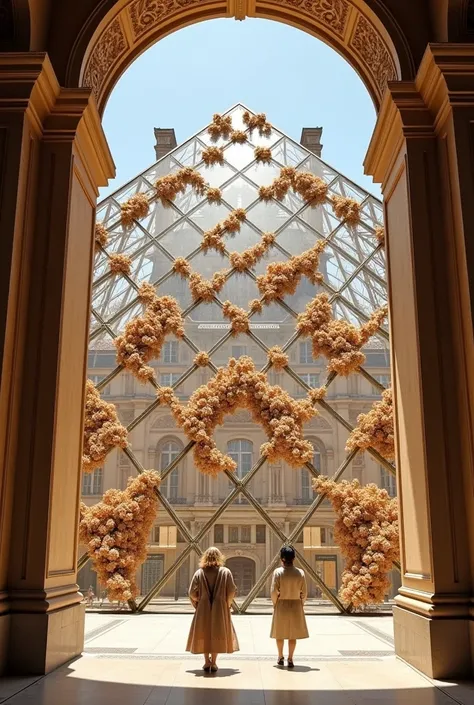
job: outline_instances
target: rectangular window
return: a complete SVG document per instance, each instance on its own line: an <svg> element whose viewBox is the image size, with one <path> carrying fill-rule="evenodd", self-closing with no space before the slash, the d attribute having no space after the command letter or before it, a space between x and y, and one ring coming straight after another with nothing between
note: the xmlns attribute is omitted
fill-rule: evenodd
<svg viewBox="0 0 474 705"><path fill-rule="evenodd" d="M238 543L239 539L239 527L237 526L230 526L229 529L229 543Z"/></svg>
<svg viewBox="0 0 474 705"><path fill-rule="evenodd" d="M312 343L309 339L308 341L303 341L299 343L299 362L302 364L307 364L315 362L312 355Z"/></svg>
<svg viewBox="0 0 474 705"><path fill-rule="evenodd" d="M257 525L256 528L256 543L259 544L265 544L266 542L266 525Z"/></svg>
<svg viewBox="0 0 474 705"><path fill-rule="evenodd" d="M242 526L241 529L241 533L240 542L243 543L250 543L251 541L251 527L249 526Z"/></svg>
<svg viewBox="0 0 474 705"><path fill-rule="evenodd" d="M304 373L299 375L299 376L309 387L313 388L317 388L319 387L319 383L320 377L319 373Z"/></svg>
<svg viewBox="0 0 474 705"><path fill-rule="evenodd" d="M380 487L386 490L390 497L395 497L397 494L396 477L384 468L380 466Z"/></svg>
<svg viewBox="0 0 474 705"><path fill-rule="evenodd" d="M160 386L166 387L170 387L174 385L182 375L179 373L160 373Z"/></svg>
<svg viewBox="0 0 474 705"><path fill-rule="evenodd" d="M373 374L372 376L380 383L386 388L390 386L391 379L390 375L384 374ZM377 396L381 396L382 390L372 385L372 395Z"/></svg>
<svg viewBox="0 0 474 705"><path fill-rule="evenodd" d="M131 374L127 373L124 376L124 394L127 396L133 396L135 391L135 380L134 378Z"/></svg>
<svg viewBox="0 0 474 705"><path fill-rule="evenodd" d="M92 472L83 474L82 487L82 495L90 496L103 494L103 468L98 468Z"/></svg>
<svg viewBox="0 0 474 705"><path fill-rule="evenodd" d="M223 544L224 542L224 529L223 525L217 524L216 524L214 528L214 543L217 544Z"/></svg>
<svg viewBox="0 0 474 705"><path fill-rule="evenodd" d="M163 346L162 351L162 362L169 364L178 362L178 341L166 341Z"/></svg>
<svg viewBox="0 0 474 705"><path fill-rule="evenodd" d="M236 345L231 347L231 356L235 358L238 358L247 354L247 350L246 346L240 345Z"/></svg>
<svg viewBox="0 0 474 705"><path fill-rule="evenodd" d="M160 527L158 526L154 526L153 529L153 543L158 544L160 543Z"/></svg>

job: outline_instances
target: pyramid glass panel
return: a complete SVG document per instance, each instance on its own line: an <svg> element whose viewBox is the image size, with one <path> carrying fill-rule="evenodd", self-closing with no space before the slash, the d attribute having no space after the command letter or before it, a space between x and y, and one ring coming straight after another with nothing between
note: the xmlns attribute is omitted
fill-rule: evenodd
<svg viewBox="0 0 474 705"><path fill-rule="evenodd" d="M387 299L385 253L375 231L383 224L383 204L278 129L250 129L243 116L249 109L239 104L228 111L233 129L246 132L246 143L232 143L230 135L211 137L209 125L98 204L97 221L107 229L107 238L96 247L93 278L88 376L97 384L103 399L114 404L121 422L129 429L129 448L112 452L94 476L84 476L83 499L88 505L97 502L107 488L125 488L127 479L148 468L160 471L159 512L147 544L148 558L136 575L140 593L132 607L139 610L192 612L186 592L201 551L213 544L225 551L239 589L234 609L239 612L270 613L272 608L269 592L271 573L283 541L293 541L308 579L309 596L306 608L311 614L345 611L338 595L345 562L334 539L334 514L328 501L318 498L311 486L313 476L320 474L378 484L392 495L397 492L392 467L369 451L349 455L344 446L359 414L367 412L391 380L388 324L386 319L363 347L364 364L349 375L331 374L326 357L298 332L298 317L317 296L326 293L333 318L361 327ZM260 450L268 440L254 409L244 400L234 413L219 419L213 436L217 449L232 460L235 471L206 474L199 471L197 450L169 408L158 400L155 390L171 386L180 404L187 405L197 389L209 383L219 368L249 357L257 371L263 371L270 387L278 387L295 400L307 399L309 391L327 384L325 401L316 405L317 414L302 426L302 434L315 450L309 463L292 468L283 457L270 460ZM149 362L154 376L144 384L118 364L114 338L146 310L139 291L144 282L153 285L157 297L172 296L181 308L184 335L166 334L158 355ZM284 166L321 178L328 187L326 200L313 208L292 187L282 199L261 200L259 188L271 186ZM164 176L187 174L188 181L165 205L156 197L155 182ZM355 200L361 211L357 223L337 217L332 197ZM101 594L89 562L81 558L80 587ZM208 168L202 160L203 149L212 145L223 149L224 162ZM124 218L130 197L145 195L149 207ZM288 363L277 369L269 363L269 349L282 348ZM307 252L319 242L325 245L310 273ZM270 163L256 162L255 147L271 149ZM399 582L394 572L391 591L381 609L388 609ZM190 177L206 181L205 189L192 187ZM208 364L202 367L198 352L209 353Z"/></svg>

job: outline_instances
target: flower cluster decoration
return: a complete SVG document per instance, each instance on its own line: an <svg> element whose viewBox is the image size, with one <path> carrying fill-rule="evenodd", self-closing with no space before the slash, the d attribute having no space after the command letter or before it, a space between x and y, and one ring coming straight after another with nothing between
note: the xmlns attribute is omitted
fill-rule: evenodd
<svg viewBox="0 0 474 705"><path fill-rule="evenodd" d="M260 292L266 303L273 301L287 294L291 295L295 293L297 287L303 275L307 277L311 283L315 284L322 283L323 279L321 273L317 271L321 254L326 246L326 242L322 240L318 240L313 247L299 255L295 255L283 262L273 262L268 265L264 274L257 276L257 285Z"/></svg>
<svg viewBox="0 0 474 705"><path fill-rule="evenodd" d="M323 354L328 360L328 372L335 372L345 377L359 368L365 362L365 356L361 349L375 333L389 312L386 306L375 311L367 322L359 328L347 321L333 318L332 307L327 293L319 294L307 304L304 311L298 315L297 329L303 338L312 337L312 352L314 360Z"/></svg>
<svg viewBox="0 0 474 705"><path fill-rule="evenodd" d="M338 196L333 196L331 200L334 213L336 217L353 226L357 225L361 219L360 212L361 214L361 207L358 201L350 197Z"/></svg>
<svg viewBox="0 0 474 705"><path fill-rule="evenodd" d="M245 131L239 130L233 130L230 137L230 141L234 144L243 144L247 142L247 135Z"/></svg>
<svg viewBox="0 0 474 705"><path fill-rule="evenodd" d="M256 162L261 163L270 163L272 159L272 154L271 149L267 147L257 146L254 151L254 155Z"/></svg>
<svg viewBox="0 0 474 705"><path fill-rule="evenodd" d="M231 252L229 257L231 265L239 272L252 268L255 264L265 256L275 241L275 233L263 233L262 237L260 242L248 248L240 253L238 252Z"/></svg>
<svg viewBox="0 0 474 705"><path fill-rule="evenodd" d="M161 480L157 472L146 471L134 478L130 478L127 488L123 491L112 489L105 493L101 502L90 507L81 503L79 531L79 541L86 546L101 585L106 588L109 600L125 602L134 599L139 593L136 583L136 574L139 567L147 558L147 539L157 515L158 508L157 491Z"/></svg>
<svg viewBox="0 0 474 705"><path fill-rule="evenodd" d="M272 125L268 122L265 114L263 113L252 115L249 111L245 111L242 117L244 123L247 127L251 133L256 129L259 131L260 136L269 137L272 131Z"/></svg>
<svg viewBox="0 0 474 705"><path fill-rule="evenodd" d="M98 390L91 380L87 380L86 387L84 421L84 432L82 466L82 471L88 473L98 468L102 467L109 452L116 447L124 449L128 446L127 435L127 430L120 422L114 405L106 402L102 399Z"/></svg>
<svg viewBox="0 0 474 705"><path fill-rule="evenodd" d="M272 367L277 371L282 369L287 366L289 362L289 358L287 354L278 346L274 346L268 350L268 359Z"/></svg>
<svg viewBox="0 0 474 705"><path fill-rule="evenodd" d="M134 221L144 217L148 214L150 206L147 196L143 193L137 193L131 197L121 205L121 222L124 227L129 227L133 225Z"/></svg>
<svg viewBox="0 0 474 705"><path fill-rule="evenodd" d="M386 490L380 489L373 483L362 487L357 480L336 482L321 476L312 480L315 491L329 499L336 514L334 537L345 559L345 568L343 572L340 593L341 600L351 608L360 608L368 605L382 603L390 588L390 573L394 561L398 561L400 552L399 544L398 505L397 499L391 499Z"/></svg>
<svg viewBox="0 0 474 705"><path fill-rule="evenodd" d="M394 430L393 409L393 397L391 389L386 389L382 394L382 399L373 404L371 410L367 413L358 415L357 425L348 437L346 447L346 451L351 451L357 448L365 450L370 447L377 451L384 458L390 461L394 460L395 456Z"/></svg>
<svg viewBox="0 0 474 705"><path fill-rule="evenodd" d="M153 285L143 284L139 291L139 296L145 304L145 310L143 314L131 320L126 324L123 334L119 335L114 341L117 352L117 363L121 365L143 383L149 380L155 380L154 369L147 364L153 359L159 357L166 336L172 334L181 338L184 334L184 323L181 309L176 299L170 296L157 297Z"/></svg>
<svg viewBox="0 0 474 705"><path fill-rule="evenodd" d="M109 263L109 267L111 272L115 274L123 274L130 277L131 272L132 262L131 258L127 255L119 253L115 253L110 256Z"/></svg>
<svg viewBox="0 0 474 705"><path fill-rule="evenodd" d="M164 207L169 207L176 198L179 193L184 193L188 186L192 188L198 196L207 196L209 203L218 203L221 199L221 194L219 189L210 187L200 172L190 167L184 167L174 172L159 178L155 183L156 197Z"/></svg>
<svg viewBox="0 0 474 705"><path fill-rule="evenodd" d="M203 150L202 155L202 159L206 166L210 166L216 164L222 165L224 162L224 153L222 148L214 146L208 146Z"/></svg>
<svg viewBox="0 0 474 705"><path fill-rule="evenodd" d="M246 333L249 329L249 320L247 312L230 301L226 301L223 303L222 312L224 317L229 319L231 323L232 336L236 336L242 333Z"/></svg>
<svg viewBox="0 0 474 705"><path fill-rule="evenodd" d="M107 245L109 236L108 237L108 232L105 226L101 223L96 223L95 226L94 235L96 244L102 247L104 247Z"/></svg>
<svg viewBox="0 0 474 705"><path fill-rule="evenodd" d="M313 207L322 204L327 200L328 186L321 178L309 172L299 172L293 167L281 167L280 176L275 179L270 186L261 186L259 190L260 198L264 201L270 201L273 197L277 200L283 200L291 189L302 197L304 201Z"/></svg>
<svg viewBox="0 0 474 705"><path fill-rule="evenodd" d="M157 393L161 404L168 404L175 419L189 439L195 441L193 450L195 466L204 474L215 476L226 470L235 471L236 464L231 457L222 453L217 447L213 437L215 428L223 423L225 415L232 414L239 408L249 409L254 421L262 426L268 438L259 451L268 457L270 463L283 460L293 467L300 467L311 460L314 452L312 444L304 439L303 424L316 415L317 411L309 400L295 400L280 387L270 385L265 374L258 372L251 358L244 356L237 359L231 358L227 367L220 368L214 377L195 391L186 405L181 405L171 388L160 388Z"/></svg>
<svg viewBox="0 0 474 705"><path fill-rule="evenodd" d="M208 133L210 136L212 141L216 141L221 138L228 139L230 134L232 133L232 118L230 115L222 116L216 113L213 116L212 122L208 129Z"/></svg>

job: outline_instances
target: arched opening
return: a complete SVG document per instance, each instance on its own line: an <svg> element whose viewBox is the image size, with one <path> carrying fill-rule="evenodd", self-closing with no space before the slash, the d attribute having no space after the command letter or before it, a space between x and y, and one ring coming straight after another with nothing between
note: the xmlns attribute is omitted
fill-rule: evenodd
<svg viewBox="0 0 474 705"><path fill-rule="evenodd" d="M252 559L242 556L235 556L229 558L227 561L227 566L232 572L237 589L237 598L247 596L255 584L255 563Z"/></svg>

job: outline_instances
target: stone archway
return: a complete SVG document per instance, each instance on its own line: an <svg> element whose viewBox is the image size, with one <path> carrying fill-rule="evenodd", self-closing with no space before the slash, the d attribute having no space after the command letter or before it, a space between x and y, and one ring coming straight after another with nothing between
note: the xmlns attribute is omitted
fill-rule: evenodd
<svg viewBox="0 0 474 705"><path fill-rule="evenodd" d="M170 33L191 24L209 19L230 17L243 21L247 16L279 21L299 28L319 38L344 56L361 77L373 99L375 105L379 106L387 81L413 77L413 60L403 40L399 29L387 14L384 15L385 24L363 0L313 0L304 4L295 0L185 0L128 0L117 3L88 37L86 31L76 44L69 65L68 82L92 88L101 112L114 85L127 66L149 46Z"/></svg>

